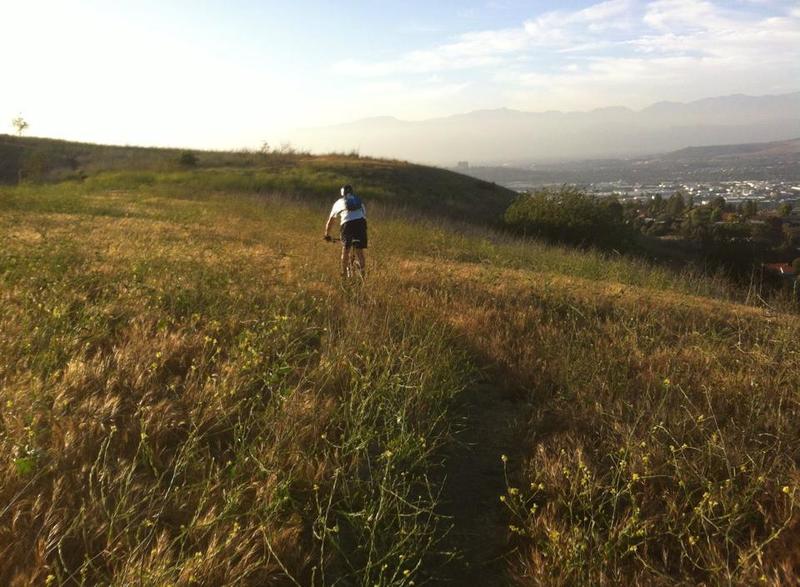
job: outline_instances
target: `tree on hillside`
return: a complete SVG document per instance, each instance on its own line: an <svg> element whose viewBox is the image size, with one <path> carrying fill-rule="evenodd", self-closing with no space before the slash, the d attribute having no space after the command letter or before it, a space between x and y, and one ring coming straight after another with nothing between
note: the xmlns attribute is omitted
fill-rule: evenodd
<svg viewBox="0 0 800 587"><path fill-rule="evenodd" d="M634 238L633 229L625 223L623 206L614 198L598 199L588 195L575 187L565 185L559 189L542 189L530 195L524 194L517 198L506 211L505 220L509 226L521 233L545 238L552 241L609 248L621 249L629 247Z"/></svg>
<svg viewBox="0 0 800 587"><path fill-rule="evenodd" d="M711 222L711 209L707 206L699 206L693 208L688 215L688 221L683 226L683 231L685 236L699 241L704 242L709 238L709 225Z"/></svg>
<svg viewBox="0 0 800 587"><path fill-rule="evenodd" d="M29 123L20 115L19 115L12 119L11 123L15 130L18 136L21 136L25 130L29 127Z"/></svg>
<svg viewBox="0 0 800 587"><path fill-rule="evenodd" d="M680 192L676 192L668 199L666 207L667 214L675 218L679 217L683 214L685 207L684 199Z"/></svg>
<svg viewBox="0 0 800 587"><path fill-rule="evenodd" d="M758 206L756 202L752 200L746 200L739 205L739 212L743 218L751 218L755 217L758 213Z"/></svg>
<svg viewBox="0 0 800 587"><path fill-rule="evenodd" d="M791 203L785 202L780 204L777 210L779 216L784 218L790 216L792 212L793 208Z"/></svg>
<svg viewBox="0 0 800 587"><path fill-rule="evenodd" d="M789 255L795 248L795 244L796 242L800 244L800 234L797 234L794 229L787 224L785 224L781 227L782 239L781 246Z"/></svg>
<svg viewBox="0 0 800 587"><path fill-rule="evenodd" d="M759 223L752 225L752 237L771 247L779 246L783 239L782 223L779 218L772 217L764 218L764 222Z"/></svg>
<svg viewBox="0 0 800 587"><path fill-rule="evenodd" d="M663 199L661 194L655 194L651 199L648 208L650 214L655 216L662 212L664 205Z"/></svg>
<svg viewBox="0 0 800 587"><path fill-rule="evenodd" d="M725 197L719 196L711 199L710 205L713 210L718 210L720 213L724 211L726 206L726 202Z"/></svg>

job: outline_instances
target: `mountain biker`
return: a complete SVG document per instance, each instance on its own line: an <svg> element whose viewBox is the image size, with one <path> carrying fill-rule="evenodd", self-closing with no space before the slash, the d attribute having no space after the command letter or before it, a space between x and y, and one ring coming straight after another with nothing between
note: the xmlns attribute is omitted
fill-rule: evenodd
<svg viewBox="0 0 800 587"><path fill-rule="evenodd" d="M324 240L331 241L330 231L334 218L338 217L340 225L341 239L343 245L341 260L341 268L342 276L348 276L348 270L351 255L354 249L360 274L364 276L365 262L364 251L367 247L367 226L365 206L359 197L355 194L351 185L347 184L340 189L340 198L334 203L325 226Z"/></svg>

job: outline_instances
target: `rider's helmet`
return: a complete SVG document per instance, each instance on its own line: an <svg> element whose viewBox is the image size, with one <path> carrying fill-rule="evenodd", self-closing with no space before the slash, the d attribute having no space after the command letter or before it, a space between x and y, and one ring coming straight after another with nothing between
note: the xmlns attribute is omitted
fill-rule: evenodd
<svg viewBox="0 0 800 587"><path fill-rule="evenodd" d="M351 185L347 184L340 188L341 197L342 196L343 197L349 194L353 194L353 189Z"/></svg>

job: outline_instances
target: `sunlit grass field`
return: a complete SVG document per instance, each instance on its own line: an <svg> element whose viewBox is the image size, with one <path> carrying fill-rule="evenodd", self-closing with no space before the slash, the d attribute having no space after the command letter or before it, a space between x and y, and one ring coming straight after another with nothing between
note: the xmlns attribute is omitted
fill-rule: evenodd
<svg viewBox="0 0 800 587"><path fill-rule="evenodd" d="M467 362L449 342L446 329L432 327L357 289L342 289L335 277L334 248L308 236L321 234L322 217L276 199L164 199L143 192L82 195L80 188L53 188L2 194L2 360L4 470L0 540L2 583L264 584L269 582L403 584L415 573L441 533L433 512L436 490L427 480L432 454L447 436L446 403L466 382Z"/></svg>
<svg viewBox="0 0 800 587"><path fill-rule="evenodd" d="M433 262L417 275L406 303L433 307L461 332L484 364L491 365L498 387L518 396L527 410L523 451L512 445L497 460L506 472L507 491L497 497L506 509L513 552L509 557L509 575L519 585L634 584L796 584L798 577L798 490L800 362L800 319L702 297L558 275Z"/></svg>
<svg viewBox="0 0 800 587"><path fill-rule="evenodd" d="M445 538L452 522L438 513L445 495L442 456L454 448L461 425L451 409L462 390L475 386L516 402L526 426L515 444L498 450L496 475L505 476L507 489L491 504L502 512L507 543L500 584L792 584L799 579L800 318L739 303L745 298L722 280L658 268L636 260L520 242L493 231L423 213L382 175L372 193L367 281L342 284L338 275L337 248L320 240L324 219L343 167L327 180L278 181L271 173L233 170L100 174L80 183L0 188L0 455L0 584L281 585L416 585L442 580L461 555Z"/></svg>

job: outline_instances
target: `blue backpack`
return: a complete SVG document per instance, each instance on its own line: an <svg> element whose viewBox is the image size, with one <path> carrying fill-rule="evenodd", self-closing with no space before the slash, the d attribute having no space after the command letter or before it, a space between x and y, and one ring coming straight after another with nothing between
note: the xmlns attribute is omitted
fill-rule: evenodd
<svg viewBox="0 0 800 587"><path fill-rule="evenodd" d="M345 203L347 211L354 211L359 210L364 206L361 200L356 194L350 193L345 196Z"/></svg>

